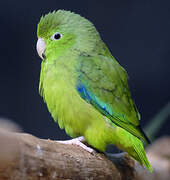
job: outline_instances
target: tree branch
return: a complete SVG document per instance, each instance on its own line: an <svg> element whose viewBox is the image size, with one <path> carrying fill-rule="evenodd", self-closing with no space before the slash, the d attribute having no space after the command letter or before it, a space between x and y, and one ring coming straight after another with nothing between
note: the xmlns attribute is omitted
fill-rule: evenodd
<svg viewBox="0 0 170 180"><path fill-rule="evenodd" d="M166 177L163 179L161 173L168 175L170 167L170 160L165 157L165 154L161 156L159 150L155 151L156 147L160 145L157 141L158 145L154 144L149 150L148 155L152 161L152 165L155 169L155 173L151 174L128 156L125 152L118 155L112 156L109 155L109 160L105 155L101 153L90 154L79 147L73 145L69 145L61 144L51 140L46 140L40 139L28 134L20 133L16 133L0 130L0 180L54 180L73 179L77 180L86 179L94 179L101 180L99 179L119 180L144 180L146 179L153 180L151 179L158 180L160 174L161 180L167 180ZM164 143L168 141L170 147L170 138L166 138L159 141ZM162 160L163 156L165 160L166 158L166 163ZM170 157L170 151L166 155ZM154 152L152 149L153 146Z"/></svg>

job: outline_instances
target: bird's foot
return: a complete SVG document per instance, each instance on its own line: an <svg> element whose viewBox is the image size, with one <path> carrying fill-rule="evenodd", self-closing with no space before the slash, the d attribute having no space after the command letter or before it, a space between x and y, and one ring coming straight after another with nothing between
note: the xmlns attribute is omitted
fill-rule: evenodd
<svg viewBox="0 0 170 180"><path fill-rule="evenodd" d="M82 143L86 141L85 140L83 136L69 140L61 141L57 141L58 143L67 144L74 145L78 146L82 148L88 152L90 153L94 153L94 150L93 149L89 147Z"/></svg>

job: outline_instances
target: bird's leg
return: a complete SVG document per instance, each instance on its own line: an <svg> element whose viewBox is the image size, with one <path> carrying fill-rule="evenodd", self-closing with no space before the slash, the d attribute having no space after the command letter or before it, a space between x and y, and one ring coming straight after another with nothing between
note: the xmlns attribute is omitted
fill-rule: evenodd
<svg viewBox="0 0 170 180"><path fill-rule="evenodd" d="M82 136L80 136L80 137L69 140L61 141L57 141L58 143L67 144L74 145L78 146L82 148L90 153L93 153L95 151L93 149L89 147L82 143L85 142L85 138Z"/></svg>

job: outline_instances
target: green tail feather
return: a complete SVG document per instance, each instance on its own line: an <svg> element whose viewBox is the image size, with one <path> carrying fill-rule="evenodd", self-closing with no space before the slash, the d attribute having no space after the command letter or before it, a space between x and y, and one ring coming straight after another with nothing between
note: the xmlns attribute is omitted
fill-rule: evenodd
<svg viewBox="0 0 170 180"><path fill-rule="evenodd" d="M137 161L141 163L141 165L144 165L148 170L148 171L152 173L153 171L153 169L148 160L146 156L146 155L142 142L138 139L135 140L135 142L133 138L132 142L133 140L134 142L133 141L133 146L135 151L134 155L132 155Z"/></svg>
<svg viewBox="0 0 170 180"><path fill-rule="evenodd" d="M147 144L150 144L150 140L149 140L140 126L139 124L139 126L135 126L131 124L124 123L123 121L118 121L113 123L115 123L115 124L121 127L129 132L135 136L142 140Z"/></svg>

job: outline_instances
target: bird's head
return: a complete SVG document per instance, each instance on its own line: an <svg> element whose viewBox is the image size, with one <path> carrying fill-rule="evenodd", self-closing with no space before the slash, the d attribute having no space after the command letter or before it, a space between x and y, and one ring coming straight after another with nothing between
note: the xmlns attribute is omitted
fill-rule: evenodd
<svg viewBox="0 0 170 180"><path fill-rule="evenodd" d="M41 17L40 21L38 25L37 34L38 38L37 45L37 50L39 55L43 60L46 56L49 59L53 59L53 60L57 58L57 56L64 54L63 53L71 48L78 51L79 52L86 52L94 51L101 40L99 35L96 29L91 22L84 18L79 15L69 11L62 10L58 10Z"/></svg>

